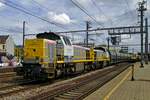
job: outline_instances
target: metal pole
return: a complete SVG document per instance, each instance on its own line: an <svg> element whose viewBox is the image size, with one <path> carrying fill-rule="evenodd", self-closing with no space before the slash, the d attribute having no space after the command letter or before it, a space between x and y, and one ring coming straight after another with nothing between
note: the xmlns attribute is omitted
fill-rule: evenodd
<svg viewBox="0 0 150 100"><path fill-rule="evenodd" d="M24 46L25 34L25 21L23 21L23 45L22 43L23 47L23 54L22 57L23 55L22 59L23 61L24 53Z"/></svg>
<svg viewBox="0 0 150 100"><path fill-rule="evenodd" d="M89 26L89 22L87 20L86 25L86 31L87 29L86 38L86 45L88 48L88 41L89 33L88 35Z"/></svg>
<svg viewBox="0 0 150 100"><path fill-rule="evenodd" d="M134 65L130 65L132 66L132 76L131 81L134 81Z"/></svg>
<svg viewBox="0 0 150 100"><path fill-rule="evenodd" d="M141 35L141 67L145 67L143 65L143 11L141 11L141 29L140 27ZM141 6L142 8L144 7L142 6Z"/></svg>
<svg viewBox="0 0 150 100"><path fill-rule="evenodd" d="M25 35L25 21L23 21L23 47L24 49L24 45Z"/></svg>
<svg viewBox="0 0 150 100"><path fill-rule="evenodd" d="M107 40L108 44L108 51L110 47L109 41L110 41L109 37L108 36Z"/></svg>
<svg viewBox="0 0 150 100"><path fill-rule="evenodd" d="M145 33L146 31L145 36L145 64L148 64L148 20L149 19L145 18Z"/></svg>
<svg viewBox="0 0 150 100"><path fill-rule="evenodd" d="M150 62L150 42L149 45L149 52L148 59Z"/></svg>
<svg viewBox="0 0 150 100"><path fill-rule="evenodd" d="M141 22L140 28L141 36L141 66L139 67L143 68L144 67L143 64L143 23L144 11L146 11L146 8L144 7L145 1L141 1L143 2L140 2L139 7L140 16Z"/></svg>
<svg viewBox="0 0 150 100"><path fill-rule="evenodd" d="M150 42L149 44L149 54L150 52Z"/></svg>
<svg viewBox="0 0 150 100"><path fill-rule="evenodd" d="M134 55L134 48L132 48L132 52Z"/></svg>

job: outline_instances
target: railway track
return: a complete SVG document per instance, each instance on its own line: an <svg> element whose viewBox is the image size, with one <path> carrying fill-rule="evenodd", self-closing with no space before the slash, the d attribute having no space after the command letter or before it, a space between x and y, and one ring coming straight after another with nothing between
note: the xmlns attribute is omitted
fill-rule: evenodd
<svg viewBox="0 0 150 100"><path fill-rule="evenodd" d="M5 73L0 73L0 79L3 78L16 76L16 72L9 72Z"/></svg>
<svg viewBox="0 0 150 100"><path fill-rule="evenodd" d="M38 100L43 100L47 99L51 100L78 100L82 99L93 92L94 91L112 79L127 68L128 68L130 64L125 63L123 64L118 64L117 66L113 66L98 70L90 72L91 73L84 74L80 76L76 77L72 79L67 80L63 82L65 79L57 80L56 81L52 83L50 82L35 84L28 84L27 80L23 83L17 84L13 86L11 86L0 88L0 99L11 100L13 99L18 100L26 99L31 100L35 100L40 99Z"/></svg>
<svg viewBox="0 0 150 100"><path fill-rule="evenodd" d="M0 68L0 82L2 82L14 79L14 78L18 78L19 76L16 75L16 68ZM18 66L18 68L19 68L19 67Z"/></svg>
<svg viewBox="0 0 150 100"><path fill-rule="evenodd" d="M14 80L15 78L19 78L20 77L16 75L16 72L9 72L7 73L0 73L0 83L9 82L7 81ZM0 85L0 87L1 87L1 86Z"/></svg>
<svg viewBox="0 0 150 100"><path fill-rule="evenodd" d="M1 81L6 79L12 77L16 76L16 71L15 73L16 68L0 68L0 79Z"/></svg>
<svg viewBox="0 0 150 100"><path fill-rule="evenodd" d="M4 73L11 72L15 72L16 68L14 67L9 67L5 68L0 68L0 73Z"/></svg>
<svg viewBox="0 0 150 100"><path fill-rule="evenodd" d="M0 98L2 98L6 96L12 95L17 93L25 91L39 87L43 85L49 84L47 83L40 84L36 84L35 85L36 81L30 81L32 80L28 81L26 80L22 80L22 82L20 82L17 84L9 85L11 86L0 87Z"/></svg>
<svg viewBox="0 0 150 100"><path fill-rule="evenodd" d="M85 77L69 82L68 83L61 86L56 87L53 89L46 89L48 90L44 92L36 95L30 98L27 99L29 100L37 100L38 97L38 100L48 100L46 99L51 100L80 100L84 98L88 95L95 91L95 90L99 88L109 81L115 77L131 65L129 64L123 64L109 68L105 69L107 70L100 71L91 75Z"/></svg>
<svg viewBox="0 0 150 100"><path fill-rule="evenodd" d="M35 86L35 85L33 86L29 85L31 86L24 85L27 84L31 83L31 81L24 80L23 81L22 76L17 76L15 70L16 72L16 68L0 68L0 97L2 97L13 94L19 92L23 91L24 90L30 89L30 88Z"/></svg>

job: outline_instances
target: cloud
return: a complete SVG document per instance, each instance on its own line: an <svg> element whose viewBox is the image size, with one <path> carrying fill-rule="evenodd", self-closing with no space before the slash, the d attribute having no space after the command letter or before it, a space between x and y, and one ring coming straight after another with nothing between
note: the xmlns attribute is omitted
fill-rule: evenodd
<svg viewBox="0 0 150 100"><path fill-rule="evenodd" d="M108 20L108 18L106 16L102 15L98 15L94 17L96 18L95 19L99 22L107 22Z"/></svg>
<svg viewBox="0 0 150 100"><path fill-rule="evenodd" d="M0 2L0 7L3 7L4 5L4 4Z"/></svg>
<svg viewBox="0 0 150 100"><path fill-rule="evenodd" d="M109 22L109 18L105 17L107 16L101 15L94 15L96 16L92 16L96 21L97 22L100 24L106 24L104 23ZM84 20L87 21L88 21L96 23L92 20L94 19L92 19L88 16L84 17Z"/></svg>
<svg viewBox="0 0 150 100"><path fill-rule="evenodd" d="M57 14L53 12L48 12L48 16L49 20L50 20L57 23L66 25L67 24L74 23L75 21L70 19L70 17L66 14L65 13Z"/></svg>
<svg viewBox="0 0 150 100"><path fill-rule="evenodd" d="M147 5L147 10L150 10L150 5Z"/></svg>
<svg viewBox="0 0 150 100"><path fill-rule="evenodd" d="M24 7L29 10L35 14L53 22L64 25L66 25L65 27L69 28L68 30L84 29L85 27L85 21L89 19L92 23L91 25L93 29L94 28L100 27L102 26L99 26L84 13L78 8L69 0L33 0L36 1L40 4L48 8L49 10L44 9L42 6L40 6L31 0L10 0L13 2L19 5ZM124 26L133 24L133 22L137 22L137 11L134 10L138 7L138 5L137 0L127 0L129 4L129 10L127 3L123 0L116 0L114 4L114 0L94 0L99 8L103 11L106 16L108 16L104 17L103 13L96 8L91 1L92 0L75 0L73 1L78 1L87 11L92 17L96 17L95 19L100 23L104 24L105 27L109 27ZM0 3L0 9L1 13L0 14L0 18L5 20L1 20L1 22L0 26L4 27L9 25L13 27L9 27L10 33L17 31L22 31L21 28L20 28L16 26L21 26L22 28L22 22L24 19L27 23L26 27L27 27L26 33L37 33L51 30L52 31L64 31L57 27L33 17L29 16L26 15L22 13L18 13L18 11L9 7L5 6L5 5ZM16 43L20 44L21 35L16 35L18 36L13 35L16 41ZM132 41L127 41L127 43L140 42L139 39L141 38L137 37L132 39L134 40ZM79 35L77 33L77 37L82 36L82 38L78 38L80 40L84 40L85 36ZM97 44L101 44L97 41L101 41L98 36L96 38L95 36ZM107 17L114 21L112 25L111 24ZM148 14L148 18L150 16L149 12L147 10ZM149 10L150 9L150 5L147 5ZM1 11L4 7L5 11ZM134 17L130 16L132 15L134 14ZM50 12L48 14L48 11L52 11ZM5 0L0 0L3 1L7 1ZM78 40L76 37L75 40ZM30 24L29 26L27 25ZM77 24L82 24L80 25Z"/></svg>
<svg viewBox="0 0 150 100"><path fill-rule="evenodd" d="M4 8L5 4L4 4L0 2L0 10Z"/></svg>

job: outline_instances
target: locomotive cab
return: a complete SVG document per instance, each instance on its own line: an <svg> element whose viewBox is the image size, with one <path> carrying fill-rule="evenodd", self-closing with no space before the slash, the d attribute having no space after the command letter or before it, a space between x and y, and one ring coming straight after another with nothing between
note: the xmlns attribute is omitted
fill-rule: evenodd
<svg viewBox="0 0 150 100"><path fill-rule="evenodd" d="M62 42L63 42L64 54L64 62L71 62L71 61L73 57L73 52L74 54L73 47L71 41L71 40L64 36L62 36L60 37Z"/></svg>
<svg viewBox="0 0 150 100"><path fill-rule="evenodd" d="M65 36L54 34L56 33L50 32L48 33L44 32L46 33L41 33L37 35L37 38L40 38L52 40L56 41L56 49L57 55L56 53L57 57L57 61L60 63L65 62L70 62L72 60L73 54L74 50L73 52L73 47L70 39Z"/></svg>
<svg viewBox="0 0 150 100"><path fill-rule="evenodd" d="M61 72L59 71L64 67L64 63L69 63L72 61L73 57L73 53L74 53L72 44L69 38L68 38L64 36L59 35L52 33L39 33L41 34L37 34L36 39L26 39L25 41L24 54L24 58L22 64L23 64L24 76L28 78L33 78L37 79L45 77L52 78L54 78L57 72Z"/></svg>

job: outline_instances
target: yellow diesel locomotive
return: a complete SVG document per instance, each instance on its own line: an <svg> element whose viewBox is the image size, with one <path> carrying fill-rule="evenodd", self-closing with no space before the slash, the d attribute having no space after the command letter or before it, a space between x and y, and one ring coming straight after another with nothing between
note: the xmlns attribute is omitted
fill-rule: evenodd
<svg viewBox="0 0 150 100"><path fill-rule="evenodd" d="M48 32L50 33L43 33L37 34L37 38L33 39L26 39L25 42L24 53L24 57L22 62L23 68L22 66L23 71L22 75L26 78L33 79L40 79L55 78L61 75L66 75L78 72L82 72L86 70L91 70L105 66L111 63L114 63L122 61L126 61L132 58L129 54L125 54L119 53L115 50L109 51L105 48L101 47L97 48L90 48L74 45L73 46L70 39L69 39L65 36L58 35L52 32Z"/></svg>

